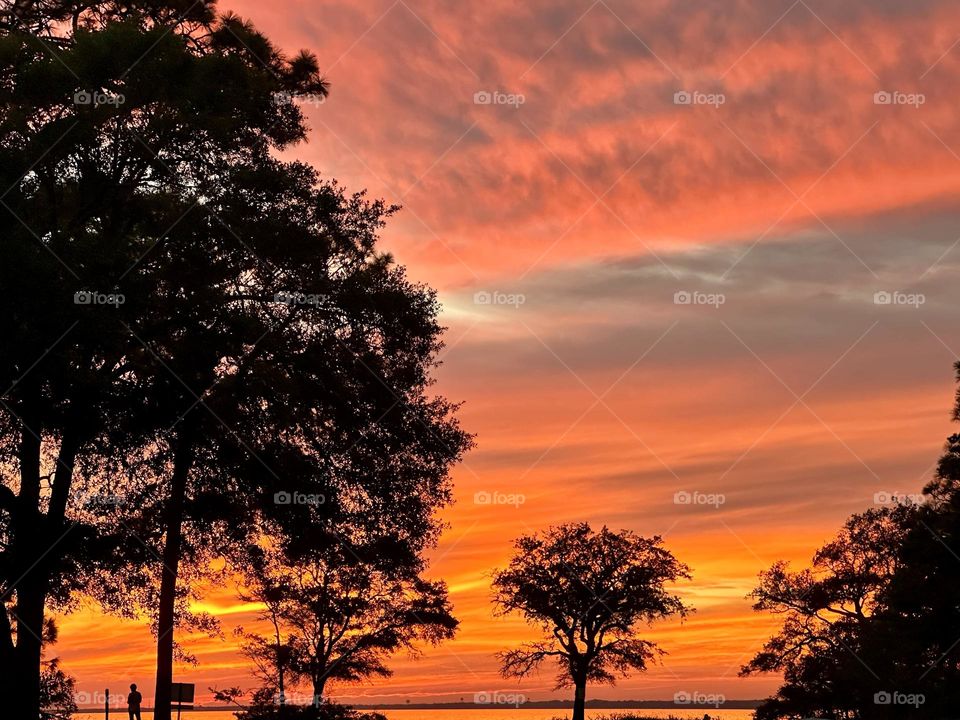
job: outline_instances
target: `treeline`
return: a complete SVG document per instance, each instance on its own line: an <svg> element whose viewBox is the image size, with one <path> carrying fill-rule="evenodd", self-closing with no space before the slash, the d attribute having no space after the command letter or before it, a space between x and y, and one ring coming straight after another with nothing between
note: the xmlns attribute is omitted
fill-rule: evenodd
<svg viewBox="0 0 960 720"><path fill-rule="evenodd" d="M297 97L326 95L328 87L310 53L287 56L249 23L205 0L17 0L0 17L0 595L0 690L11 717L65 716L73 708L72 685L52 654L57 632L51 616L73 609L81 596L93 598L107 613L149 618L157 638L156 719L169 720L173 657L191 658L176 642L176 629L219 631L215 618L189 612L201 588L237 575L249 578L247 591L270 603L275 585L294 583L302 594L282 617L307 625L323 601L380 628L344 657L333 657L308 634L287 650L321 693L325 666L335 662L337 678L368 669L384 673L379 653L453 631L444 585L421 580L422 554L440 533L435 511L450 500L448 470L472 442L457 424L454 406L429 392L430 376L441 343L436 296L377 249L378 232L394 208L345 191L304 164L277 160L277 152L307 137ZM334 598L323 593L331 576L344 588L363 588Z"/></svg>

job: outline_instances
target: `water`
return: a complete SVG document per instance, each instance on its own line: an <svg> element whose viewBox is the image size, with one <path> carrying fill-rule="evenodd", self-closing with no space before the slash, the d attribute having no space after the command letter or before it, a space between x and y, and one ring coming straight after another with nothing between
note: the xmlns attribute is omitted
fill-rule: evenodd
<svg viewBox="0 0 960 720"><path fill-rule="evenodd" d="M481 709L459 710L403 710L380 710L389 720L551 720L558 717L569 717L569 710L553 709ZM586 710L587 720L614 714L633 712L642 717L659 718L675 717L687 720L702 720L705 712L718 720L753 720L753 710L664 710L646 709L631 711L621 709L605 710ZM181 720L235 720L234 712L230 711L210 711L208 712L183 712ZM103 713L81 713L75 716L76 720L103 720ZM126 720L126 711L111 710L111 718ZM151 718L151 713L144 713L145 720Z"/></svg>

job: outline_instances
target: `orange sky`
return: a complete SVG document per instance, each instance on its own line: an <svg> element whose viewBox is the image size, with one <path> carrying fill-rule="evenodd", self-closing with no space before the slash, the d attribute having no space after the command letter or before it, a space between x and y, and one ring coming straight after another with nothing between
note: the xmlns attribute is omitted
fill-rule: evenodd
<svg viewBox="0 0 960 720"><path fill-rule="evenodd" d="M313 49L333 84L330 99L308 109L312 141L289 152L345 183L405 206L384 233L384 246L418 278L439 288L449 331L438 386L450 399L465 401L461 419L479 445L455 472L457 504L443 514L451 526L434 554L432 574L447 579L462 628L457 638L413 661L398 656L393 680L338 691L344 698L451 700L517 685L498 678L493 654L529 635L521 620L491 618L488 573L507 560L512 538L553 523L580 520L664 536L667 544L695 573L678 591L699 610L683 625L666 622L649 633L668 653L662 666L591 693L594 697L665 698L682 689L745 698L768 694L777 678L737 679L736 673L773 627L744 600L758 572L780 557L803 563L850 513L869 507L877 491L916 492L929 477L949 424L957 334L960 150L956 105L960 62L960 11L948 0L830 2L817 0L507 2L236 0L227 3L288 49ZM138 683L152 696L152 639L143 627L85 611L63 618L59 655L82 691ZM180 679L208 685L253 685L228 632L251 615L226 589L211 589L206 604L222 618L227 639L179 638L201 659L198 668L180 668ZM721 507L674 504L676 492L721 493ZM553 696L550 671L518 686L530 698ZM475 104L475 92L522 94L523 104ZM876 292L921 294L923 304L875 304ZM476 503L476 493L522 494L518 507ZM479 292L523 295L522 305L476 304ZM722 104L674 104L677 91L723 96ZM723 304L675 304L677 292L723 295ZM898 93L891 104L876 104L876 92Z"/></svg>

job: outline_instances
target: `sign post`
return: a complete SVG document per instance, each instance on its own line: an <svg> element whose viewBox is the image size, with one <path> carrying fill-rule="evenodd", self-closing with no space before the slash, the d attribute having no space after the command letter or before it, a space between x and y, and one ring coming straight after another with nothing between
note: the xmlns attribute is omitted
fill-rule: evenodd
<svg viewBox="0 0 960 720"><path fill-rule="evenodd" d="M172 702L176 704L177 708L177 718L180 720L180 714L182 709L192 710L193 706L195 690L195 685L188 683L172 683L172 691L171 696Z"/></svg>
<svg viewBox="0 0 960 720"><path fill-rule="evenodd" d="M105 698L105 720L109 720L109 712L110 692L108 687L104 692Z"/></svg>

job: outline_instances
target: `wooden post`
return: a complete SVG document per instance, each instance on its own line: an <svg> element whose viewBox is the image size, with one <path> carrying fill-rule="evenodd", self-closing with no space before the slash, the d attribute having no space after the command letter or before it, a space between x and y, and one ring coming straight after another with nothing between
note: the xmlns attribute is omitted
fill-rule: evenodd
<svg viewBox="0 0 960 720"><path fill-rule="evenodd" d="M109 712L110 692L108 687L105 691L105 720L109 720Z"/></svg>

